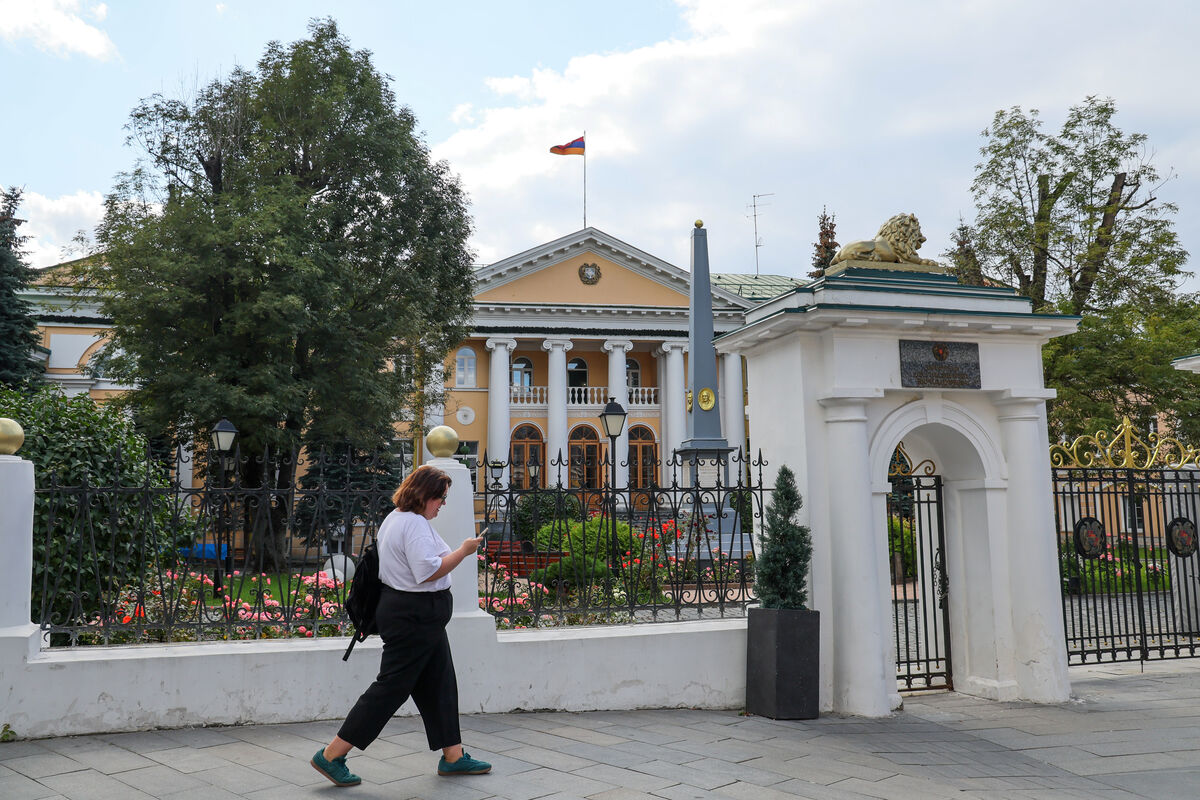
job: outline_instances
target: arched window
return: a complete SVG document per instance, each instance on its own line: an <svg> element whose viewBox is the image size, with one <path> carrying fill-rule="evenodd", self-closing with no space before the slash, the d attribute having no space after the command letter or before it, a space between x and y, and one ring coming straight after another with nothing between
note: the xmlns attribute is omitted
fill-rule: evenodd
<svg viewBox="0 0 1200 800"><path fill-rule="evenodd" d="M570 485L573 488L599 489L601 485L601 469L599 437L594 429L586 425L578 425L570 432L568 445L569 449L569 463Z"/></svg>
<svg viewBox="0 0 1200 800"><path fill-rule="evenodd" d="M586 361L581 358L572 358L567 365L567 371L568 387L586 387L588 384L588 367Z"/></svg>
<svg viewBox="0 0 1200 800"><path fill-rule="evenodd" d="M455 385L461 388L471 388L476 387L476 356L474 350L469 347L461 347L456 354L456 362Z"/></svg>
<svg viewBox="0 0 1200 800"><path fill-rule="evenodd" d="M646 488L656 484L657 448L653 432L649 427L642 425L633 425L629 431L629 451L628 455L629 469L629 488Z"/></svg>
<svg viewBox="0 0 1200 800"><path fill-rule="evenodd" d="M529 358L525 357L518 357L511 362L511 385L515 387L527 388L532 386L533 370L533 365Z"/></svg>
<svg viewBox="0 0 1200 800"><path fill-rule="evenodd" d="M641 386L641 367L639 362L632 358L627 358L626 365L626 373L627 387L633 388Z"/></svg>
<svg viewBox="0 0 1200 800"><path fill-rule="evenodd" d="M512 434L510 456L512 484L515 488L532 488L534 484L530 477L528 465L536 462L542 469L537 484L543 486L546 464L542 435L534 425L525 424L518 427Z"/></svg>

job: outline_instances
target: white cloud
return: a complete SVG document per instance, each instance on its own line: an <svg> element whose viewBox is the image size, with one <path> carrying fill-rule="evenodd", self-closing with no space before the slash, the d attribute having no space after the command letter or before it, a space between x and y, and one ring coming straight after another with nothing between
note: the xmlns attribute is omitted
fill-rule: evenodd
<svg viewBox="0 0 1200 800"><path fill-rule="evenodd" d="M81 191L53 198L33 192L24 192L17 214L27 222L20 227L20 233L28 238L26 245L26 260L29 265L36 268L46 267L79 256L71 251L72 240L78 231L83 231L89 236L103 215L103 196L98 192Z"/></svg>
<svg viewBox="0 0 1200 800"><path fill-rule="evenodd" d="M747 206L753 193L775 192L759 221L763 272L807 274L821 206L837 214L839 240L871 237L882 221L902 210L919 214L929 240L922 253L931 258L946 248L959 215L974 217L969 190L983 130L996 110L1016 104L1042 109L1048 131L1060 124L1067 108L1090 94L1114 96L1126 129L1147 132L1154 145L1186 162L1179 132L1200 127L1200 107L1180 103L1200 65L1194 51L1143 47L1167 31L1193 29L1200 18L1196 10L1162 0L1145 0L1144 22L1112 27L1108 15L1123 14L1119 0L1095 0L1088 15L1036 0L979 0L970 3L776 2L769 0L678 0L688 31L677 37L627 51L579 55L560 70L542 69L485 80L495 99L454 114L459 130L433 148L461 174L476 217L475 249L483 261L505 256L581 227L583 159L549 155L547 149L587 131L588 223L681 265L687 265L687 232L696 216L706 219L716 271L754 271L754 248ZM1162 55L1114 60L1111 53L1131 50Z"/></svg>
<svg viewBox="0 0 1200 800"><path fill-rule="evenodd" d="M216 3L215 9L218 15L223 15L226 9L226 5L223 3Z"/></svg>
<svg viewBox="0 0 1200 800"><path fill-rule="evenodd" d="M78 0L0 0L0 38L12 42L29 39L39 49L62 57L77 53L97 60L108 60L118 56L117 48L106 32L83 20L85 14L100 23L107 17L107 6L103 4L84 5Z"/></svg>

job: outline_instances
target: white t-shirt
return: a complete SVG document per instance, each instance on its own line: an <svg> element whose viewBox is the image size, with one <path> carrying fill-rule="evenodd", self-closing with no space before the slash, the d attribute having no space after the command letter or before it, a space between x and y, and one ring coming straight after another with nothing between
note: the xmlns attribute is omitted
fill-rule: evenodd
<svg viewBox="0 0 1200 800"><path fill-rule="evenodd" d="M431 592L449 588L451 584L450 574L430 582L424 582L441 567L443 558L452 551L425 517L417 513L393 510L381 524L377 536L379 559L379 575L382 582L395 589L410 592Z"/></svg>

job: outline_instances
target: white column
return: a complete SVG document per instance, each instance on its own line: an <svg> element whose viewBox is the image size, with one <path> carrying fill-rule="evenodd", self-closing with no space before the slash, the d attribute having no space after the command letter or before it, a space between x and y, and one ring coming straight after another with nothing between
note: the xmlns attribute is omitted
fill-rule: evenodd
<svg viewBox="0 0 1200 800"><path fill-rule="evenodd" d="M1064 702L1070 696L1056 547L1053 533L1055 529L1051 474L1045 422L1045 400L1016 397L997 400L1003 448L1007 463L1008 553L1016 678L1021 698L1038 702Z"/></svg>
<svg viewBox="0 0 1200 800"><path fill-rule="evenodd" d="M742 358L740 353L723 353L722 358L722 404L724 436L728 444L735 448L734 455L740 453L745 457L746 444L745 407L742 374ZM738 467L744 470L744 462Z"/></svg>
<svg viewBox="0 0 1200 800"><path fill-rule="evenodd" d="M510 371L510 356L516 345L516 340L509 338L489 338L485 343L486 349L491 351L489 370L488 397L488 424L487 459L508 462L509 456L511 378ZM506 482L508 475L507 468L502 481Z"/></svg>
<svg viewBox="0 0 1200 800"><path fill-rule="evenodd" d="M31 596L33 557L34 466L31 462L14 455L0 455L0 546L4 555L0 560L0 637L6 629L13 629L12 633L27 636L31 621Z"/></svg>
<svg viewBox="0 0 1200 800"><path fill-rule="evenodd" d="M465 465L453 458L434 458L428 463L446 472L451 477L451 484L445 505L431 523L433 527L452 549L457 548L463 540L477 533L473 502L474 494L469 471ZM451 573L454 616L489 616L478 606L478 561L476 557L465 558Z"/></svg>
<svg viewBox="0 0 1200 800"><path fill-rule="evenodd" d="M887 581L882 572L886 558L881 548L885 520L882 513L877 515L870 480L866 403L862 398L834 398L821 399L825 412L827 499L832 570L832 607L828 616L822 609L822 625L832 625L832 704L834 712L876 717L891 713L889 696L895 694L895 674L887 670L884 656L891 633L883 589Z"/></svg>
<svg viewBox="0 0 1200 800"><path fill-rule="evenodd" d="M683 442L686 429L685 384L684 353L688 350L685 342L664 342L660 348L666 358L665 377L661 400L663 423L661 458L664 464L661 479L664 486L670 486L672 478L672 470L669 462L675 451Z"/></svg>
<svg viewBox="0 0 1200 800"><path fill-rule="evenodd" d="M608 394L629 412L626 367L627 352L632 349L632 342L625 340L606 340L603 345L604 350L609 353L608 368ZM616 442L616 453L611 454L614 465L613 486L620 488L627 487L629 471L628 462L628 433L630 422L627 416L626 424Z"/></svg>
<svg viewBox="0 0 1200 800"><path fill-rule="evenodd" d="M560 468L554 465L555 461L561 458L565 464L568 448L568 424L567 411L568 397L566 352L573 348L572 342L565 338L547 338L541 345L548 353L547 440L546 462L543 466L546 486L554 486L560 476ZM567 471L561 468L561 475L564 485L567 481Z"/></svg>
<svg viewBox="0 0 1200 800"><path fill-rule="evenodd" d="M444 424L445 416L445 408L443 403L439 402L430 406L425 412L425 432L437 426ZM445 369L444 364L435 364L431 371L430 380L430 389L437 394L444 392ZM423 454L422 463L427 463L432 459L432 455L424 445L424 438L422 435L422 442Z"/></svg>

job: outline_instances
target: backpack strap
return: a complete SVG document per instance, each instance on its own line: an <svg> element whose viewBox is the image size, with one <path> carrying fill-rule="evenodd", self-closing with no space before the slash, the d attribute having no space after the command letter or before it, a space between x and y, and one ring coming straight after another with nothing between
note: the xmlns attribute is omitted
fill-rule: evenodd
<svg viewBox="0 0 1200 800"><path fill-rule="evenodd" d="M343 661L347 661L354 647L358 640L357 635L352 635L350 643L345 652L342 659Z"/></svg>

